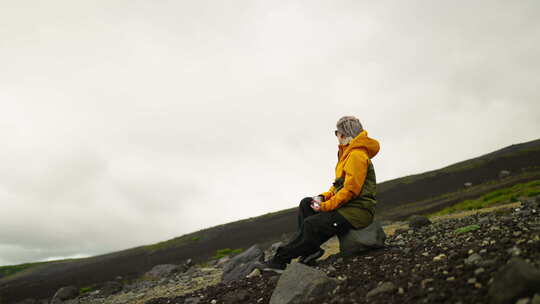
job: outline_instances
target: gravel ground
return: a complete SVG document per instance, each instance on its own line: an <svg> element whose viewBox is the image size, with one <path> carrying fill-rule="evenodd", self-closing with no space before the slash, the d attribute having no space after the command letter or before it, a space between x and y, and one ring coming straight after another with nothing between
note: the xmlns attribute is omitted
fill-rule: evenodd
<svg viewBox="0 0 540 304"><path fill-rule="evenodd" d="M486 214L476 214L460 218L445 219L421 228L397 230L395 234L387 239L387 247L381 250L371 251L355 257L343 257L337 254L322 260L317 267L327 273L329 277L336 278L342 282L332 293L318 298L316 303L489 303L488 290L495 274L512 256L517 256L532 264L535 268L540 269L540 219L535 205L526 204L520 209L509 209ZM265 272L260 276L227 284L220 283L188 294L179 296L154 298L145 304L179 303L184 304L188 298L199 298L201 303L268 303L279 278L277 274ZM367 298L367 293L382 285L391 286L390 290ZM458 232L463 227L468 227L472 231Z"/></svg>

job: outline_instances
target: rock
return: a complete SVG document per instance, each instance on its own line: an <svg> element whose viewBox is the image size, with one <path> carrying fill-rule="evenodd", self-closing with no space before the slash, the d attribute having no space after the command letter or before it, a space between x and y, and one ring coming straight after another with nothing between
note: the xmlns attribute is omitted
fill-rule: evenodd
<svg viewBox="0 0 540 304"><path fill-rule="evenodd" d="M498 177L502 179L503 178L508 177L510 175L510 171L506 170L501 170L498 175Z"/></svg>
<svg viewBox="0 0 540 304"><path fill-rule="evenodd" d="M479 218L478 223L478 224L482 225L483 224L488 224L490 222L490 218L487 216Z"/></svg>
<svg viewBox="0 0 540 304"><path fill-rule="evenodd" d="M474 272L475 275L478 275L484 272L485 271L484 268L480 267L481 268L477 268Z"/></svg>
<svg viewBox="0 0 540 304"><path fill-rule="evenodd" d="M69 300L75 298L79 295L79 289L74 286L67 286L59 289L54 295L51 301L51 304L58 304L63 302L64 301Z"/></svg>
<svg viewBox="0 0 540 304"><path fill-rule="evenodd" d="M479 254L475 253L474 253L464 260L464 261L466 265L474 265L478 263L482 258Z"/></svg>
<svg viewBox="0 0 540 304"><path fill-rule="evenodd" d="M180 272L181 268L179 266L171 264L160 264L162 265L157 265L153 267L150 271L146 272L145 275L154 278L159 278L168 276L174 273Z"/></svg>
<svg viewBox="0 0 540 304"><path fill-rule="evenodd" d="M465 184L464 182L464 187L467 188L468 188L472 186L472 183L470 182L466 182Z"/></svg>
<svg viewBox="0 0 540 304"><path fill-rule="evenodd" d="M375 221L367 227L363 229L358 230L354 229L349 230L346 234L342 235L338 235L340 247L340 252L344 255L352 255L371 249L384 247L384 243L386 239L386 235L379 221Z"/></svg>
<svg viewBox="0 0 540 304"><path fill-rule="evenodd" d="M433 261L438 261L442 260L446 258L446 255L445 254L441 254L436 256L433 258Z"/></svg>
<svg viewBox="0 0 540 304"><path fill-rule="evenodd" d="M215 263L215 267L221 268L222 267L225 265L226 265L226 263L230 261L230 257L229 256L225 256L221 258Z"/></svg>
<svg viewBox="0 0 540 304"><path fill-rule="evenodd" d="M261 263L264 259L264 254L262 250L256 244L247 250L242 253L237 255L224 265L223 269L222 280L225 283L227 283L244 278L252 272L255 268L262 267Z"/></svg>
<svg viewBox="0 0 540 304"><path fill-rule="evenodd" d="M201 302L201 298L195 297L189 297L184 300L184 304L199 304Z"/></svg>
<svg viewBox="0 0 540 304"><path fill-rule="evenodd" d="M373 289L367 293L366 297L369 298L382 293L387 293L392 292L396 290L396 286L391 282L386 282Z"/></svg>
<svg viewBox="0 0 540 304"><path fill-rule="evenodd" d="M427 217L420 215L413 215L409 220L409 226L413 228L420 228L431 224L432 223Z"/></svg>
<svg viewBox="0 0 540 304"><path fill-rule="evenodd" d="M271 259L275 254L276 253L278 248L283 245L283 242L277 242L273 244L265 251L265 261L267 261Z"/></svg>
<svg viewBox="0 0 540 304"><path fill-rule="evenodd" d="M257 268L255 268L251 273L246 276L246 278L248 278L257 277L261 275L261 271Z"/></svg>
<svg viewBox="0 0 540 304"><path fill-rule="evenodd" d="M244 290L235 290L227 293L223 298L223 303L226 304L245 303L248 298L249 298L249 294L248 291Z"/></svg>
<svg viewBox="0 0 540 304"><path fill-rule="evenodd" d="M536 292L540 292L540 270L536 269L531 265L520 258L515 257L510 260L508 264L502 267L495 276L492 284L489 290L488 294L491 299L490 303L499 304L513 303L520 298L531 296Z"/></svg>
<svg viewBox="0 0 540 304"><path fill-rule="evenodd" d="M121 291L122 289L122 284L121 284L118 282L112 281L111 281L104 283L104 284L100 289L99 295L107 296L115 294Z"/></svg>
<svg viewBox="0 0 540 304"><path fill-rule="evenodd" d="M311 298L320 296L332 291L337 286L338 282L337 280L327 277L324 272L296 262L291 262L287 267L281 276L272 295L269 304L276 304L303 303L309 302Z"/></svg>

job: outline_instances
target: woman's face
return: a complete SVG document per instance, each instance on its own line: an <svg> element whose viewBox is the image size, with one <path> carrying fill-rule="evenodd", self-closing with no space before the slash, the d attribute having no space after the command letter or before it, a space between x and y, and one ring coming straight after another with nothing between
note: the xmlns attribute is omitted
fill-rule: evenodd
<svg viewBox="0 0 540 304"><path fill-rule="evenodd" d="M340 132L336 130L335 133L336 136L340 145L344 145L345 136L343 136Z"/></svg>

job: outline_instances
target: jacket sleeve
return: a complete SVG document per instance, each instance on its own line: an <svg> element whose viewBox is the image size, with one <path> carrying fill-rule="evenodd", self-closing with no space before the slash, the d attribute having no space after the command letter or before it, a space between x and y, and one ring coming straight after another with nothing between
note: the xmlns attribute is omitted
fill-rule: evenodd
<svg viewBox="0 0 540 304"><path fill-rule="evenodd" d="M334 195L335 187L332 185L329 190L318 195L320 195L324 197L323 201L327 201L329 199Z"/></svg>
<svg viewBox="0 0 540 304"><path fill-rule="evenodd" d="M345 178L343 187L334 195L321 204L321 211L331 211L346 203L351 199L360 194L362 188L367 174L368 162L369 160L366 153L359 151L350 155L344 167Z"/></svg>

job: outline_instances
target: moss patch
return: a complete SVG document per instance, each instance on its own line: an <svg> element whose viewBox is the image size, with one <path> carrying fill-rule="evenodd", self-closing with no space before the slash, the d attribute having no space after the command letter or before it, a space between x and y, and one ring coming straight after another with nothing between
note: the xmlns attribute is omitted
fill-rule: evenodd
<svg viewBox="0 0 540 304"><path fill-rule="evenodd" d="M443 209L430 215L431 216L436 215L434 216L444 215L460 211L474 210L499 204L514 202L518 201L521 199L536 196L540 191L540 180L535 180L525 183L516 184L510 187L502 188L485 194L477 199L465 200L454 205Z"/></svg>

